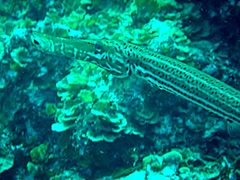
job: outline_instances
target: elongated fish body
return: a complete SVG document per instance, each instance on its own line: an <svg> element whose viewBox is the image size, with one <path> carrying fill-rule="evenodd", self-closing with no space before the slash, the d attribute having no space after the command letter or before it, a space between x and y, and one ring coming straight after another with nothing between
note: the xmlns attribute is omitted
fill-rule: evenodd
<svg viewBox="0 0 240 180"><path fill-rule="evenodd" d="M81 40L61 38L49 36L37 33L33 33L31 37L31 41L36 48L44 52L57 55L61 55L70 58L84 60L97 65L107 70L111 73L118 76L125 77L134 74L139 77L160 88L169 92L180 96L194 103L231 122L240 124L240 92L232 87L203 72L196 69L174 59L145 49L129 43L111 40Z"/></svg>
<svg viewBox="0 0 240 180"><path fill-rule="evenodd" d="M105 40L97 40L71 39L63 38L48 36L44 34L36 33L31 34L31 40L34 46L43 52L59 56L63 56L69 58L83 60L97 65L105 69L111 73L117 76L122 77L127 77L130 72L130 68L129 64L127 64L125 59L120 53L115 51L114 47L109 44L114 42L113 41Z"/></svg>

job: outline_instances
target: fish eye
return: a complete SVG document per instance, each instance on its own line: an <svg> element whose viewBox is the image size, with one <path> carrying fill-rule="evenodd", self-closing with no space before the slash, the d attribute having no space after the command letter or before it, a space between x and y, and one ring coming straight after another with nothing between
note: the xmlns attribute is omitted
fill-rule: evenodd
<svg viewBox="0 0 240 180"><path fill-rule="evenodd" d="M36 40L34 38L34 42L33 40L34 44L39 45L41 44Z"/></svg>

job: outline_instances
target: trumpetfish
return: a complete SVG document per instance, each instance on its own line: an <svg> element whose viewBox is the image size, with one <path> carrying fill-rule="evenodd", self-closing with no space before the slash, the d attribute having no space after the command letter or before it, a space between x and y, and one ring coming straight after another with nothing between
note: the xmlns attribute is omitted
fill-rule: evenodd
<svg viewBox="0 0 240 180"><path fill-rule="evenodd" d="M197 69L177 60L143 48L139 46L129 43L120 41L103 39L100 40L96 39L73 39L56 37L34 32L31 35L31 42L37 49L45 53L56 55L60 55L69 58L83 60L97 65L117 76L122 77L127 77L133 74L138 77L143 79L161 89L179 96L227 120L228 122L240 125L240 91L213 77Z"/></svg>

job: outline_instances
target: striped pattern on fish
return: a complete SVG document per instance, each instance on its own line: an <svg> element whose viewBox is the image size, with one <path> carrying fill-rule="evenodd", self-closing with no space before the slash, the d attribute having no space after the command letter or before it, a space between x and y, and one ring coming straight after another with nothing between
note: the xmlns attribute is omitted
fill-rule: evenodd
<svg viewBox="0 0 240 180"><path fill-rule="evenodd" d="M32 44L38 49L46 53L57 55L61 55L70 58L88 61L88 62L93 63L105 69L116 76L125 77L133 74L164 90L182 97L231 122L234 122L240 124L240 91L195 68L174 59L126 42L111 40L95 40L73 39L54 37L38 33L33 33L31 36Z"/></svg>

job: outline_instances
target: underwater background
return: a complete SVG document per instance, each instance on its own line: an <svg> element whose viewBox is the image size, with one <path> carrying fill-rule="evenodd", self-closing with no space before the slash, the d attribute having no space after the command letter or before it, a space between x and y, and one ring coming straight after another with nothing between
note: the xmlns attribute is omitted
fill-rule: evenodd
<svg viewBox="0 0 240 180"><path fill-rule="evenodd" d="M176 59L207 73L233 87L240 90L240 1L234 0L121 0L21 0L0 0L0 152L0 179L49 179L53 180L72 179L103 179L107 180L116 179L124 180L137 179L141 180L196 179L228 179L235 180L240 179L240 145L238 131L233 136L228 133L225 120L182 98L161 90L139 78L133 76L126 78L119 78L97 66L80 60L68 59L61 56L44 53L34 48L30 41L29 35L34 31L58 37L77 39L110 39L126 41Z"/></svg>

